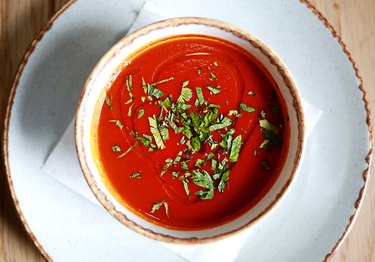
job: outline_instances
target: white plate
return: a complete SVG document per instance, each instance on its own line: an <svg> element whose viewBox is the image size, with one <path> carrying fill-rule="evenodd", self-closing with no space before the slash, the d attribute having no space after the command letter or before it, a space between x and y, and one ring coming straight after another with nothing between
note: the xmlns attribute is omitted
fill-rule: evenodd
<svg viewBox="0 0 375 262"><path fill-rule="evenodd" d="M269 0L235 1L229 5L227 0L187 1L152 0L170 16L204 16L226 21L248 30L275 50L288 66L300 88L303 98L325 112L307 141L306 152L300 173L289 193L278 208L264 221L252 229L236 260L241 261L321 261L338 245L354 220L366 183L368 164L372 147L367 112L359 80L352 65L339 42L317 17L304 5L296 0L290 1ZM43 254L56 261L171 261L183 261L183 259L156 242L140 236L125 228L103 210L41 172L41 166L73 117L80 92L87 76L101 55L125 34L143 3L136 0L82 0L71 5L55 19L51 27L39 42L34 42L20 68L8 106L4 144L5 162L13 196L17 201L17 208L28 231Z"/></svg>

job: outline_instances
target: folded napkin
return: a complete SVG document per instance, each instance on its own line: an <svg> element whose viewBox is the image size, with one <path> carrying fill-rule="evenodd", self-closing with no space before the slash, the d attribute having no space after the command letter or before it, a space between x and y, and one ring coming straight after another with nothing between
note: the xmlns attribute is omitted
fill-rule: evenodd
<svg viewBox="0 0 375 262"><path fill-rule="evenodd" d="M47 159L42 169L46 174L54 178L85 198L102 207L91 191L81 171L75 147L74 134L74 118ZM233 261L248 236L249 231L244 231L236 235L214 243L197 245L182 245L161 243L172 251L178 254L189 261ZM148 2L146 2L128 32L128 34L150 23L158 21L167 17L158 7ZM306 118L306 135L309 135L320 118L322 111L303 100L303 102Z"/></svg>

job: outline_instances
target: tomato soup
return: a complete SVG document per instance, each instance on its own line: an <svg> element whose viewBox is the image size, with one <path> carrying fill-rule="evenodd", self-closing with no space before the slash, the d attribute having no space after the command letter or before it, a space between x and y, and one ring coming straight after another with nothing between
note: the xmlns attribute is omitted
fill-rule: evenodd
<svg viewBox="0 0 375 262"><path fill-rule="evenodd" d="M221 225L239 216L253 207L267 192L278 177L284 163L289 144L289 128L286 106L275 82L261 64L244 49L230 42L214 37L195 35L180 35L159 40L134 53L124 62L106 94L101 108L97 130L97 143L102 174L106 184L118 201L146 220L165 227L180 230L198 230Z"/></svg>

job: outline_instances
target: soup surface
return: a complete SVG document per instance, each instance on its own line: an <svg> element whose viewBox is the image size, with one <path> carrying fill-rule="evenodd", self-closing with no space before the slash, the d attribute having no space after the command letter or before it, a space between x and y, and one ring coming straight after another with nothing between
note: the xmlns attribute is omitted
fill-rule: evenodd
<svg viewBox="0 0 375 262"><path fill-rule="evenodd" d="M218 38L195 35L181 35L156 42L136 52L124 62L103 99L97 130L97 144L100 166L105 183L118 200L133 211L147 220L165 227L182 230L202 229L220 225L237 217L252 208L266 193L278 177L286 156L289 140L289 126L287 120L286 107L275 83L263 66L245 50L238 46Z"/></svg>

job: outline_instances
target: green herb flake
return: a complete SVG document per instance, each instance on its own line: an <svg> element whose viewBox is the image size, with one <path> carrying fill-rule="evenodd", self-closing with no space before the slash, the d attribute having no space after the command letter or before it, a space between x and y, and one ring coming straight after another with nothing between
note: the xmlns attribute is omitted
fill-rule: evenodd
<svg viewBox="0 0 375 262"><path fill-rule="evenodd" d="M261 162L263 168L267 170L271 169L270 168L269 161L267 160L263 160L262 163Z"/></svg>
<svg viewBox="0 0 375 262"><path fill-rule="evenodd" d="M190 88L184 87L183 87L181 91L181 93L178 99L177 100L178 103L182 103L190 101L190 100L192 97L192 90Z"/></svg>
<svg viewBox="0 0 375 262"><path fill-rule="evenodd" d="M188 86L189 82L189 80L187 80L183 82L182 87L183 88Z"/></svg>
<svg viewBox="0 0 375 262"><path fill-rule="evenodd" d="M214 195L214 191L213 190L203 191L205 190L200 190L196 192L195 191L195 195L199 197L202 200L208 200L212 199Z"/></svg>
<svg viewBox="0 0 375 262"><path fill-rule="evenodd" d="M266 130L268 130L274 132L276 135L279 131L279 129L268 121L267 119L262 119L260 120L259 121L260 127Z"/></svg>
<svg viewBox="0 0 375 262"><path fill-rule="evenodd" d="M132 116L132 106L134 105L131 105L128 110L128 112L127 116L130 117Z"/></svg>
<svg viewBox="0 0 375 262"><path fill-rule="evenodd" d="M178 180L181 180L183 184L184 190L187 196L191 195L190 194L190 191L188 185L189 182L188 177L192 174L188 173L186 173L178 178L180 179Z"/></svg>
<svg viewBox="0 0 375 262"><path fill-rule="evenodd" d="M242 141L242 137L243 136L239 135L233 140L232 144L229 159L230 162L237 162L239 157L240 149L241 151Z"/></svg>
<svg viewBox="0 0 375 262"><path fill-rule="evenodd" d="M172 176L173 178L177 178L179 173L178 171L172 171Z"/></svg>
<svg viewBox="0 0 375 262"><path fill-rule="evenodd" d="M216 155L212 152L210 152L207 156L207 161L213 159L215 156Z"/></svg>
<svg viewBox="0 0 375 262"><path fill-rule="evenodd" d="M217 94L221 92L221 90L217 88L213 87L209 85L206 85L205 87L210 90L211 93L216 95Z"/></svg>
<svg viewBox="0 0 375 262"><path fill-rule="evenodd" d="M247 93L251 96L255 96L257 94L255 92L251 91L250 91Z"/></svg>
<svg viewBox="0 0 375 262"><path fill-rule="evenodd" d="M217 165L218 163L216 159L212 159L211 166L211 170L215 172L216 172L217 168Z"/></svg>
<svg viewBox="0 0 375 262"><path fill-rule="evenodd" d="M138 112L138 117L136 118L140 119L144 114L144 110L142 109L141 108Z"/></svg>
<svg viewBox="0 0 375 262"><path fill-rule="evenodd" d="M149 85L153 86L160 85L160 84L168 82L174 80L174 77L170 77L170 78L165 79L155 82Z"/></svg>
<svg viewBox="0 0 375 262"><path fill-rule="evenodd" d="M185 170L188 170L189 168L186 162L184 161L179 163L181 163L181 168Z"/></svg>
<svg viewBox="0 0 375 262"><path fill-rule="evenodd" d="M153 87L152 85L148 84L147 87L147 93L149 96L153 96L157 98L158 99L162 97L163 95L164 97L164 92L163 92L158 89Z"/></svg>
<svg viewBox="0 0 375 262"><path fill-rule="evenodd" d="M150 128L150 130L152 134L158 148L160 149L164 149L165 147L162 137L162 136L159 130L157 121L154 115L153 119L152 117L148 117Z"/></svg>
<svg viewBox="0 0 375 262"><path fill-rule="evenodd" d="M107 122L113 123L117 124L115 125L117 126L121 129L124 127L122 123L121 124L120 120L110 120Z"/></svg>
<svg viewBox="0 0 375 262"><path fill-rule="evenodd" d="M214 184L212 179L210 175L207 171L203 170L201 173L199 170L194 170L192 174L193 182L198 186L202 187L206 189L213 190L214 188Z"/></svg>
<svg viewBox="0 0 375 262"><path fill-rule="evenodd" d="M205 161L201 159L197 159L195 165L197 167L202 167L205 163Z"/></svg>
<svg viewBox="0 0 375 262"><path fill-rule="evenodd" d="M120 146L116 145L112 146L112 151L115 152L120 152L121 150Z"/></svg>
<svg viewBox="0 0 375 262"><path fill-rule="evenodd" d="M268 150L269 149L273 146L272 145L268 139L266 139L260 144L259 148Z"/></svg>
<svg viewBox="0 0 375 262"><path fill-rule="evenodd" d="M130 175L130 178L133 179L135 178L140 179L141 177L141 171L137 171L139 172L135 172Z"/></svg>
<svg viewBox="0 0 375 262"><path fill-rule="evenodd" d="M198 105L202 105L204 103L204 99L203 92L201 87L196 87L197 98L198 104Z"/></svg>
<svg viewBox="0 0 375 262"><path fill-rule="evenodd" d="M210 72L210 74L212 78L213 79L217 79L217 76L212 72Z"/></svg>
<svg viewBox="0 0 375 262"><path fill-rule="evenodd" d="M227 127L231 125L232 123L232 122L229 118L225 117L224 117L222 121L220 123L216 124L210 126L209 129L210 131L219 130Z"/></svg>
<svg viewBox="0 0 375 262"><path fill-rule="evenodd" d="M201 73L201 69L199 67L197 70L198 75L202 74Z"/></svg>
<svg viewBox="0 0 375 262"><path fill-rule="evenodd" d="M240 104L240 109L250 113L253 112L257 111L253 108L251 107L250 107L243 103Z"/></svg>
<svg viewBox="0 0 375 262"><path fill-rule="evenodd" d="M169 217L168 204L168 202L164 200L153 204L151 210L151 212L149 213L153 214L157 211L163 206L164 206L165 212L167 216L168 217Z"/></svg>
<svg viewBox="0 0 375 262"><path fill-rule="evenodd" d="M117 159L121 158L127 155L132 149L132 148L136 146L137 142L136 143L128 148L125 152L118 156L117 155Z"/></svg>
<svg viewBox="0 0 375 262"><path fill-rule="evenodd" d="M105 101L108 106L110 109L110 110L114 110L113 109L110 99L108 95L105 96Z"/></svg>
<svg viewBox="0 0 375 262"><path fill-rule="evenodd" d="M227 185L229 179L230 171L231 170L227 170L222 174L218 187L218 191L222 193Z"/></svg>

